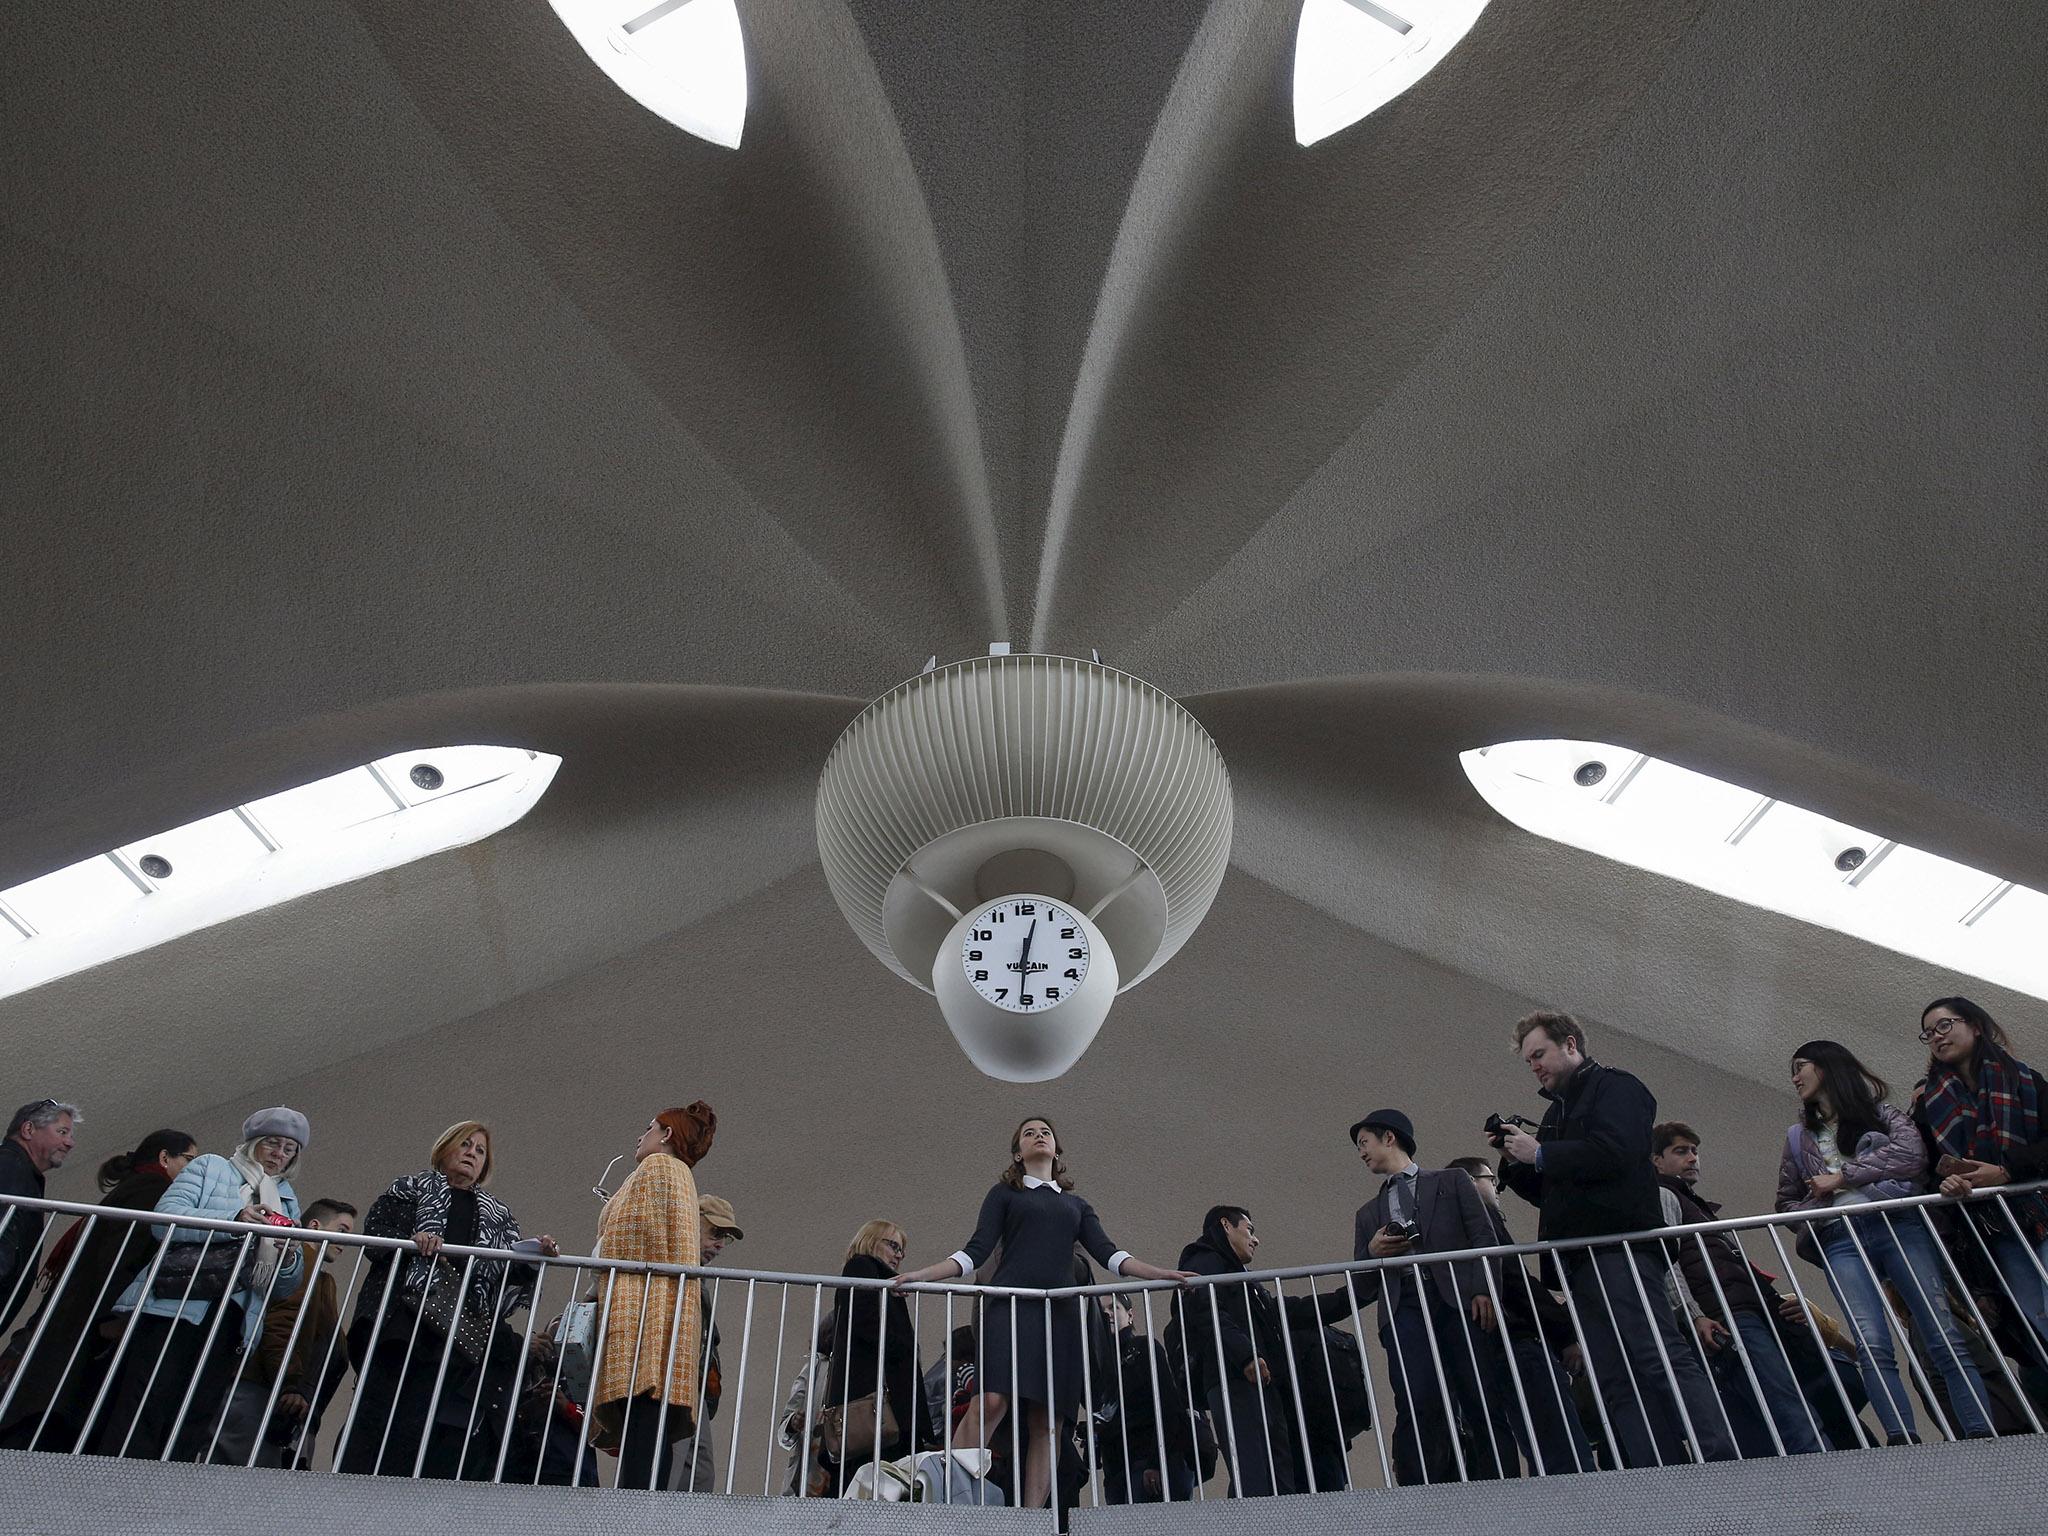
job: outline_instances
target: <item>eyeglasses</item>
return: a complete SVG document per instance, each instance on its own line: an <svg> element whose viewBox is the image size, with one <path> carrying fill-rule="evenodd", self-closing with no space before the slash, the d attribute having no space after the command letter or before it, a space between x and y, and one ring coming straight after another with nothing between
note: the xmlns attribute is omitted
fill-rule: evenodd
<svg viewBox="0 0 2048 1536"><path fill-rule="evenodd" d="M880 1246L900 1256L904 1254L906 1250L905 1243L892 1239L885 1238L880 1240Z"/></svg>
<svg viewBox="0 0 2048 1536"><path fill-rule="evenodd" d="M606 1186L611 1171L622 1158L623 1154L613 1158L607 1165L596 1184L592 1186L592 1193L602 1201L608 1202L612 1197L613 1192Z"/></svg>
<svg viewBox="0 0 2048 1536"><path fill-rule="evenodd" d="M1961 1020L1954 1018L1943 1018L1935 1021L1931 1024L1924 1024L1917 1032L1919 1040L1923 1043L1930 1043L1936 1039L1946 1037Z"/></svg>

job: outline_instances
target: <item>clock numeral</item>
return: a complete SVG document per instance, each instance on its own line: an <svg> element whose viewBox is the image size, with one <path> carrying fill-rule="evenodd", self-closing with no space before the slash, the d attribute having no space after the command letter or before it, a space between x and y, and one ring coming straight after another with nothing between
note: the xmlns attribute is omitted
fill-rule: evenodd
<svg viewBox="0 0 2048 1536"><path fill-rule="evenodd" d="M978 962L984 959L983 951L977 949L970 950L967 957L969 961Z"/></svg>
<svg viewBox="0 0 2048 1536"><path fill-rule="evenodd" d="M985 943L991 941L993 937L992 930L975 929L972 934L975 941Z"/></svg>
<svg viewBox="0 0 2048 1536"><path fill-rule="evenodd" d="M1016 904L1015 910L1019 916L1033 916L1036 912L1036 904L1026 903Z"/></svg>
<svg viewBox="0 0 2048 1536"><path fill-rule="evenodd" d="M1019 999L1020 1005L1028 1007L1033 1006L1034 1002L1034 997L1030 994L1021 994Z"/></svg>
<svg viewBox="0 0 2048 1536"><path fill-rule="evenodd" d="M1076 929L1072 927L1064 927L1060 929L1059 937L1063 940L1073 940L1076 936Z"/></svg>
<svg viewBox="0 0 2048 1536"><path fill-rule="evenodd" d="M990 973L984 969L979 969L974 972L973 979L977 982L987 982L990 978Z"/></svg>
<svg viewBox="0 0 2048 1536"><path fill-rule="evenodd" d="M996 923L1003 923L1006 919L1006 914L999 910L992 913L992 920Z"/></svg>
<svg viewBox="0 0 2048 1536"><path fill-rule="evenodd" d="M1009 989L1005 987L996 988L996 996L997 1000L1002 1000L1008 996Z"/></svg>
<svg viewBox="0 0 2048 1536"><path fill-rule="evenodd" d="M1079 969L1071 968L1064 972L1065 979L1079 983L1081 979L1078 970Z"/></svg>
<svg viewBox="0 0 2048 1536"><path fill-rule="evenodd" d="M1085 949L1076 947L1078 948L1069 948L1068 954L1069 958L1077 960L1085 958Z"/></svg>
<svg viewBox="0 0 2048 1536"><path fill-rule="evenodd" d="M1045 995L1049 1001L1057 1001L1060 995L1059 989L1054 987L1047 987Z"/></svg>

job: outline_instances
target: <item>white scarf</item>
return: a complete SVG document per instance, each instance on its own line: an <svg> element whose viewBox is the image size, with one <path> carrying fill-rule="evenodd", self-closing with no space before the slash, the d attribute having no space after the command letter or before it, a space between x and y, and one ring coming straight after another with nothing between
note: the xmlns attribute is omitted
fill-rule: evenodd
<svg viewBox="0 0 2048 1536"><path fill-rule="evenodd" d="M258 1205L273 1211L282 1211L278 1179L267 1172L253 1154L253 1142L245 1142L234 1149L228 1160L245 1179L244 1205ZM249 1259L244 1268L243 1288L259 1296L265 1295L283 1258L286 1245L281 1239L257 1239L253 1245Z"/></svg>

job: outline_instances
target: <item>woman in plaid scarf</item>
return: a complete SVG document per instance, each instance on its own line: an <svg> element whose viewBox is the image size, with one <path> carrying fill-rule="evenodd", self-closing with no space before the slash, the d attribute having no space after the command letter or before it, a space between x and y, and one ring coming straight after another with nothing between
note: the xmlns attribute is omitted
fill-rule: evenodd
<svg viewBox="0 0 2048 1536"><path fill-rule="evenodd" d="M1987 1011L1964 997L1938 998L1923 1011L1919 1036L1931 1048L1927 1074L1914 1112L1936 1149L1943 1193L1953 1196L2042 1176L2037 1145L2043 1140L2042 1111L2048 1097L2041 1075L2012 1055L2006 1034ZM2048 1263L2048 1200L2029 1194L1969 1203L1963 1210L1990 1250L2008 1288L2039 1338L2048 1342L2048 1283L2041 1271Z"/></svg>

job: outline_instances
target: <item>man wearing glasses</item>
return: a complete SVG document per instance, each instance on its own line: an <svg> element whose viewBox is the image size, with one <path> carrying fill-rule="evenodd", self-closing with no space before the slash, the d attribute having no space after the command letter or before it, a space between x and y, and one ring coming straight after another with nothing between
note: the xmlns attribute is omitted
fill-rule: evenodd
<svg viewBox="0 0 2048 1536"><path fill-rule="evenodd" d="M45 1195L45 1174L62 1165L74 1145L74 1131L81 1118L75 1106L46 1098L21 1106L11 1117L4 1142L0 1142L0 1194L40 1199ZM6 1331L28 1297L48 1213L0 1204L0 1334Z"/></svg>

